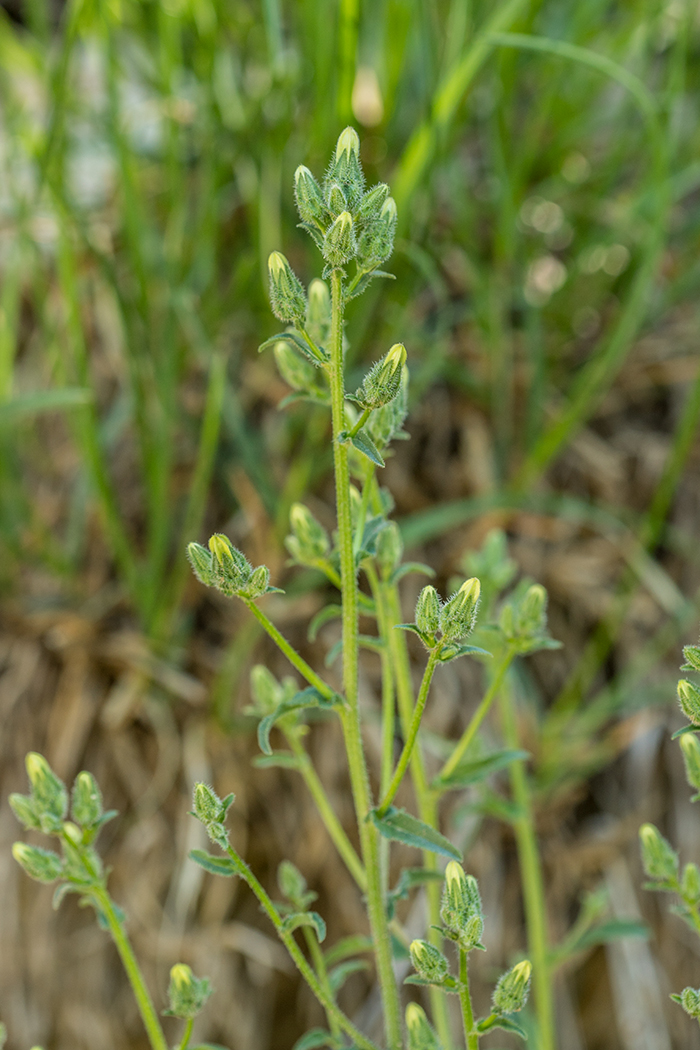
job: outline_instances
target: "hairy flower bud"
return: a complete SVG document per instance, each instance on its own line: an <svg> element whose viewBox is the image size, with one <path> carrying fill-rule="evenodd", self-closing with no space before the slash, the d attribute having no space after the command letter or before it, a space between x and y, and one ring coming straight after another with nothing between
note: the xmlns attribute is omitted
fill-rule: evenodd
<svg viewBox="0 0 700 1050"><path fill-rule="evenodd" d="M546 628L546 613L548 596L544 587L539 584L534 584L526 592L518 608L518 632L527 636L534 637L542 634Z"/></svg>
<svg viewBox="0 0 700 1050"><path fill-rule="evenodd" d="M366 223L379 217L383 206L389 196L390 190L389 186L384 183L379 183L366 192L363 196L360 204L355 214L355 220L359 223Z"/></svg>
<svg viewBox="0 0 700 1050"><path fill-rule="evenodd" d="M684 867L681 882L681 891L684 899L696 905L700 900L700 870L696 864L689 862Z"/></svg>
<svg viewBox="0 0 700 1050"><path fill-rule="evenodd" d="M264 595L269 587L270 572L268 566L262 565L254 569L245 590L245 596L252 599L255 599Z"/></svg>
<svg viewBox="0 0 700 1050"><path fill-rule="evenodd" d="M295 196L298 213L303 222L312 224L323 230L328 220L328 215L321 189L310 170L305 165L300 165L296 170L294 178L295 184Z"/></svg>
<svg viewBox="0 0 700 1050"><path fill-rule="evenodd" d="M298 391L310 389L316 382L316 370L309 360L303 356L287 343L279 340L274 347L274 354L278 369L282 377L291 388Z"/></svg>
<svg viewBox="0 0 700 1050"><path fill-rule="evenodd" d="M15 842L12 847L12 854L14 858L31 878L41 882L48 883L53 882L61 876L63 869L63 863L60 857L54 852L20 842Z"/></svg>
<svg viewBox="0 0 700 1050"><path fill-rule="evenodd" d="M253 571L252 567L245 557L231 542L224 534L214 534L209 541L209 548L213 556L212 565L214 585L225 594L229 596L237 594L249 583Z"/></svg>
<svg viewBox="0 0 700 1050"><path fill-rule="evenodd" d="M384 580L389 580L392 574L400 564L403 554L403 542L399 527L394 521L390 521L385 528L377 535L375 556Z"/></svg>
<svg viewBox="0 0 700 1050"><path fill-rule="evenodd" d="M680 745L684 760L686 776L689 785L694 788L698 792L700 792L700 743L694 733L689 732L684 734L680 738Z"/></svg>
<svg viewBox="0 0 700 1050"><path fill-rule="evenodd" d="M440 1045L436 1035L430 1024L424 1011L416 1002L410 1002L406 1009L405 1016L408 1039L408 1050L440 1050Z"/></svg>
<svg viewBox="0 0 700 1050"><path fill-rule="evenodd" d="M678 873L678 857L666 839L662 836L654 825L647 823L642 825L639 831L643 866L646 873L651 879L661 881L675 880Z"/></svg>
<svg viewBox="0 0 700 1050"><path fill-rule="evenodd" d="M330 541L326 531L305 505L296 502L292 507L290 513L290 522L292 533L285 540L285 544L290 554L295 561L303 565L314 565L319 560L325 558L330 549Z"/></svg>
<svg viewBox="0 0 700 1050"><path fill-rule="evenodd" d="M194 815L205 825L215 822L221 823L225 818L226 808L223 802L211 787L202 782L197 782L194 788L193 797Z"/></svg>
<svg viewBox="0 0 700 1050"><path fill-rule="evenodd" d="M376 409L388 404L398 395L401 385L403 370L406 360L406 350L404 344L394 344L384 357L373 366L364 378L362 385L356 392L356 399L366 408Z"/></svg>
<svg viewBox="0 0 700 1050"><path fill-rule="evenodd" d="M216 576L213 567L211 552L199 544L192 542L187 545L187 556L195 575L200 582L207 586L215 586L216 582Z"/></svg>
<svg viewBox="0 0 700 1050"><path fill-rule="evenodd" d="M17 793L14 793L9 796L9 804L15 816L22 825L28 830L41 830L41 822L32 796L28 796Z"/></svg>
<svg viewBox="0 0 700 1050"><path fill-rule="evenodd" d="M694 684L687 680L682 679L678 682L677 689L677 693L679 704L683 713L693 725L700 726L700 691Z"/></svg>
<svg viewBox="0 0 700 1050"><path fill-rule="evenodd" d="M523 960L501 976L495 988L492 1000L494 1012L498 1014L508 1014L518 1012L524 1008L528 998L532 967L528 960Z"/></svg>
<svg viewBox="0 0 700 1050"><path fill-rule="evenodd" d="M471 578L464 582L460 588L446 603L442 608L440 616L440 625L445 641L450 642L456 641L467 636L473 629L475 624L480 593L480 581L476 578Z"/></svg>
<svg viewBox="0 0 700 1050"><path fill-rule="evenodd" d="M211 984L208 978L199 979L195 977L190 967L181 963L171 967L168 991L169 1009L165 1012L169 1015L188 1020L198 1015L212 992Z"/></svg>
<svg viewBox="0 0 700 1050"><path fill-rule="evenodd" d="M326 233L323 243L322 252L325 259L333 267L340 267L349 262L356 254L357 246L352 215L347 210L340 213Z"/></svg>
<svg viewBox="0 0 700 1050"><path fill-rule="evenodd" d="M435 634L438 629L440 620L440 600L436 589L431 585L427 585L421 591L418 597L415 612L415 624L419 631L429 639L433 639Z"/></svg>
<svg viewBox="0 0 700 1050"><path fill-rule="evenodd" d="M76 823L83 827L91 827L98 822L103 813L103 802L100 789L93 775L86 771L82 771L77 776L73 785L71 810L72 816Z"/></svg>
<svg viewBox="0 0 700 1050"><path fill-rule="evenodd" d="M335 182L340 186L347 201L349 207L353 210L359 206L364 189L364 177L359 157L360 147L359 137L353 127L348 127L339 135L333 160L329 169L326 182L326 187Z"/></svg>
<svg viewBox="0 0 700 1050"><path fill-rule="evenodd" d="M683 654L686 662L689 666L688 668L700 673L700 646L690 645L683 648Z"/></svg>
<svg viewBox="0 0 700 1050"><path fill-rule="evenodd" d="M309 328L314 332L324 332L329 328L331 320L331 300L328 286L325 281L316 278L311 281L309 288L307 319ZM321 342L325 341L320 337Z"/></svg>
<svg viewBox="0 0 700 1050"><path fill-rule="evenodd" d="M346 197L340 185L336 182L331 182L327 188L327 194L328 210L330 211L332 218L335 218L341 213L347 210L348 202Z"/></svg>
<svg viewBox="0 0 700 1050"><path fill-rule="evenodd" d="M442 983L448 974L448 961L441 951L425 940L416 939L410 943L410 952L412 964L419 975L425 979L435 983Z"/></svg>
<svg viewBox="0 0 700 1050"><path fill-rule="evenodd" d="M281 252L272 252L268 260L269 282L269 294L273 313L283 322L303 325L305 319L307 306L306 295L301 283L294 273L288 261Z"/></svg>
<svg viewBox="0 0 700 1050"><path fill-rule="evenodd" d="M26 757L25 764L31 787L31 795L35 811L39 818L42 830L48 833L59 831L68 808L68 795L65 785L53 772L43 756L31 751Z"/></svg>
<svg viewBox="0 0 700 1050"><path fill-rule="evenodd" d="M393 198L388 197L383 204L378 217L366 223L359 241L358 252L362 269L371 270L389 258L393 250L397 219L397 208Z"/></svg>
<svg viewBox="0 0 700 1050"><path fill-rule="evenodd" d="M472 876L466 874L460 864L451 860L445 871L445 880L440 913L443 924L459 941L462 948L468 952L479 945L483 931L483 921L481 901L477 880Z"/></svg>
<svg viewBox="0 0 700 1050"><path fill-rule="evenodd" d="M673 996L681 1005L687 1014L693 1018L700 1018L700 991L687 986L679 996Z"/></svg>

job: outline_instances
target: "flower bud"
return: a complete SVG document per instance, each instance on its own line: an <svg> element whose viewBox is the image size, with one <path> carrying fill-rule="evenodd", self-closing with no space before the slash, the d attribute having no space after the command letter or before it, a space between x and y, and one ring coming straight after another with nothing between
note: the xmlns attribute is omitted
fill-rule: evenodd
<svg viewBox="0 0 700 1050"><path fill-rule="evenodd" d="M187 556L195 575L200 582L207 586L215 586L216 579L212 564L212 557L211 553L198 543L190 542L187 547Z"/></svg>
<svg viewBox="0 0 700 1050"><path fill-rule="evenodd" d="M528 960L523 960L501 976L495 988L492 1000L493 1011L498 1014L508 1014L517 1012L523 1009L526 1004L528 998L532 967Z"/></svg>
<svg viewBox="0 0 700 1050"><path fill-rule="evenodd" d="M14 858L31 878L41 882L48 883L53 882L61 876L63 869L63 863L60 857L54 852L20 842L15 842L12 847L12 854Z"/></svg>
<svg viewBox="0 0 700 1050"><path fill-rule="evenodd" d="M406 350L404 344L395 344L388 352L383 359L376 363L365 377L361 386L357 392L356 397L365 407L376 409L388 404L398 395L401 384L403 368L406 361Z"/></svg>
<svg viewBox="0 0 700 1050"><path fill-rule="evenodd" d="M33 798L18 793L14 793L9 796L9 804L15 816L22 825L28 830L41 830L41 824Z"/></svg>
<svg viewBox="0 0 700 1050"><path fill-rule="evenodd" d="M697 904L700 900L700 870L693 862L689 862L684 866L681 884L681 892L685 900L693 904Z"/></svg>
<svg viewBox="0 0 700 1050"><path fill-rule="evenodd" d="M405 1016L408 1039L408 1050L440 1050L440 1045L423 1009L416 1002L412 1002L407 1005Z"/></svg>
<svg viewBox="0 0 700 1050"><path fill-rule="evenodd" d="M367 223L359 240L358 252L363 269L371 270L389 258L393 250L397 219L397 211L394 199L389 197L384 203L376 219Z"/></svg>
<svg viewBox="0 0 700 1050"><path fill-rule="evenodd" d="M224 534L214 534L209 541L209 548L213 556L212 563L214 585L225 594L229 596L235 595L249 583L252 573L252 567L243 554L233 546L230 540Z"/></svg>
<svg viewBox="0 0 700 1050"><path fill-rule="evenodd" d="M366 223L379 217L383 206L389 196L390 190L389 186L384 183L379 183L373 187L363 195L361 202L355 214L355 220L359 223Z"/></svg>
<svg viewBox="0 0 700 1050"><path fill-rule="evenodd" d="M286 538L285 543L293 559L300 564L311 565L324 558L330 549L330 541L326 531L305 505L298 503L294 503L290 511L290 522L292 534Z"/></svg>
<svg viewBox="0 0 700 1050"><path fill-rule="evenodd" d="M31 787L31 793L34 806L42 827L46 832L58 830L60 823L66 815L68 807L68 795L65 785L53 772L43 756L31 751L26 757L25 763Z"/></svg>
<svg viewBox="0 0 700 1050"><path fill-rule="evenodd" d="M700 691L694 684L687 680L681 680L677 683L677 694L680 706L683 713L693 725L700 726Z"/></svg>
<svg viewBox="0 0 700 1050"><path fill-rule="evenodd" d="M334 182L340 186L349 206L353 210L358 207L361 201L364 189L364 179L359 154L360 146L358 134L353 128L348 127L340 135L337 144L334 157L329 170L326 182L326 188Z"/></svg>
<svg viewBox="0 0 700 1050"><path fill-rule="evenodd" d="M325 281L314 277L309 286L308 306L307 317L309 327L327 328L330 324L331 318L331 300L328 286Z"/></svg>
<svg viewBox="0 0 700 1050"><path fill-rule="evenodd" d="M436 589L431 585L427 585L421 591L417 600L414 619L417 629L429 639L433 639L436 631L438 630L440 618L440 600Z"/></svg>
<svg viewBox="0 0 700 1050"><path fill-rule="evenodd" d="M437 984L442 983L448 974L448 961L441 951L427 941L418 939L411 942L410 949L411 961L418 974L425 979Z"/></svg>
<svg viewBox="0 0 700 1050"><path fill-rule="evenodd" d="M548 596L544 586L535 583L526 592L518 608L518 632L532 638L542 634L546 628L546 612Z"/></svg>
<svg viewBox="0 0 700 1050"><path fill-rule="evenodd" d="M199 979L195 977L190 967L181 963L171 967L168 991L169 1009L167 1014L188 1020L194 1018L202 1009L212 991L209 979L205 978Z"/></svg>
<svg viewBox="0 0 700 1050"><path fill-rule="evenodd" d="M304 357L284 341L278 341L274 347L274 355L280 375L293 390L308 390L316 383L316 372L314 366Z"/></svg>
<svg viewBox="0 0 700 1050"><path fill-rule="evenodd" d="M394 521L390 521L385 528L377 535L375 556L384 580L389 580L392 574L400 564L403 554L403 542L399 527Z"/></svg>
<svg viewBox="0 0 700 1050"><path fill-rule="evenodd" d="M272 713L282 700L282 688L272 673L264 665L258 664L252 668L250 676L251 689L256 711L263 716Z"/></svg>
<svg viewBox="0 0 700 1050"><path fill-rule="evenodd" d="M476 620L478 604L480 593L480 581L476 578L471 578L464 582L460 588L446 603L442 608L440 616L440 624L444 640L448 642L453 642L465 637L473 630Z"/></svg>
<svg viewBox="0 0 700 1050"><path fill-rule="evenodd" d="M440 913L443 924L458 940L464 950L469 951L479 945L483 931L483 921L481 901L477 881L473 876L467 875L457 862L451 860L445 871L445 880Z"/></svg>
<svg viewBox="0 0 700 1050"><path fill-rule="evenodd" d="M700 673L700 646L690 645L683 648L683 655L690 669Z"/></svg>
<svg viewBox="0 0 700 1050"><path fill-rule="evenodd" d="M341 133L337 141L335 153L335 162L338 163L344 160L349 163L353 160L359 160L360 143L359 137L354 128L348 126Z"/></svg>
<svg viewBox="0 0 700 1050"><path fill-rule="evenodd" d="M269 282L269 290L271 305L274 314L283 322L302 325L305 319L307 306L305 293L301 283L294 273L284 255L279 252L272 252L268 260Z"/></svg>
<svg viewBox="0 0 700 1050"><path fill-rule="evenodd" d="M357 249L353 220L349 211L343 211L338 216L328 230L325 236L322 249L323 256L332 267L339 267L345 265L355 256Z"/></svg>
<svg viewBox="0 0 700 1050"><path fill-rule="evenodd" d="M92 774L86 771L82 771L77 776L73 785L71 814L74 820L83 827L91 827L98 822L103 813L103 801L99 786Z"/></svg>
<svg viewBox="0 0 700 1050"><path fill-rule="evenodd" d="M687 1014L693 1018L700 1018L700 991L687 986L682 992L680 997L676 997Z"/></svg>
<svg viewBox="0 0 700 1050"><path fill-rule="evenodd" d="M338 182L333 182L328 185L327 193L328 208L331 214L332 218L335 218L341 213L347 210L348 204L346 197Z"/></svg>
<svg viewBox="0 0 700 1050"><path fill-rule="evenodd" d="M256 568L252 573L245 589L245 596L254 599L263 596L267 591L269 584L270 573L267 566L261 565Z"/></svg>
<svg viewBox="0 0 700 1050"><path fill-rule="evenodd" d="M307 167L300 165L296 170L294 178L295 184L295 196L298 213L303 222L312 224L322 229L326 224L328 217L321 189L313 175Z"/></svg>
<svg viewBox="0 0 700 1050"><path fill-rule="evenodd" d="M700 792L700 744L695 733L687 732L680 737L680 746L683 754L686 776L689 785Z"/></svg>
<svg viewBox="0 0 700 1050"><path fill-rule="evenodd" d="M639 830L643 866L646 873L651 879L662 881L676 880L678 872L678 856L667 841L653 824L645 823Z"/></svg>
<svg viewBox="0 0 700 1050"><path fill-rule="evenodd" d="M212 788L201 782L197 782L194 788L193 797L194 815L205 825L215 822L221 823L225 818L226 810L222 801Z"/></svg>

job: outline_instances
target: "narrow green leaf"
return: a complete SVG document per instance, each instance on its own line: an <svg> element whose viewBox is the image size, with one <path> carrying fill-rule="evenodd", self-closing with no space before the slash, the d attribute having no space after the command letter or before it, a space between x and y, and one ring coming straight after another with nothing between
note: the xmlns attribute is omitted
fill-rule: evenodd
<svg viewBox="0 0 700 1050"><path fill-rule="evenodd" d="M203 850L196 849L189 852L189 858L210 873L226 877L231 877L239 874L236 866L230 858L224 856L220 857L215 856Z"/></svg>
<svg viewBox="0 0 700 1050"><path fill-rule="evenodd" d="M335 1043L334 1037L327 1030L320 1028L315 1028L310 1030L297 1040L293 1047L293 1050L316 1050L316 1048L329 1046Z"/></svg>
<svg viewBox="0 0 700 1050"><path fill-rule="evenodd" d="M700 728L694 725L687 725L673 733L671 739L674 740L688 733L700 733Z"/></svg>
<svg viewBox="0 0 700 1050"><path fill-rule="evenodd" d="M353 955L371 951L373 950L374 944L370 937L362 935L351 935L342 939L326 952L324 956L327 966L331 966Z"/></svg>
<svg viewBox="0 0 700 1050"><path fill-rule="evenodd" d="M527 1034L523 1028L509 1017L500 1014L494 1021L492 1018L487 1019L487 1026L482 1027L482 1022L477 1026L477 1030L481 1033L497 1029L501 1029L516 1034L524 1040L527 1040Z"/></svg>
<svg viewBox="0 0 700 1050"><path fill-rule="evenodd" d="M322 706L332 707L315 688L311 686L295 694L292 698L282 701L274 711L259 722L257 734L259 746L265 755L272 755L272 750L269 739L271 730L277 721L289 714L300 710Z"/></svg>
<svg viewBox="0 0 700 1050"><path fill-rule="evenodd" d="M460 764L449 776L443 779L436 778L432 786L438 789L453 787L461 788L480 781L495 772L506 767L515 760L531 758L530 753L523 750L503 749Z"/></svg>
<svg viewBox="0 0 700 1050"><path fill-rule="evenodd" d="M252 763L259 768L271 768L275 767L299 770L300 766L299 759L293 753L285 751L278 751L268 755L261 755L254 758Z"/></svg>
<svg viewBox="0 0 700 1050"><path fill-rule="evenodd" d="M315 641L321 627L327 623L342 616L342 606L335 604L329 604L317 612L312 618L309 624L307 635L310 642Z"/></svg>
<svg viewBox="0 0 700 1050"><path fill-rule="evenodd" d="M87 388L71 387L40 391L16 397L0 405L0 424L7 424L19 419L39 414L43 412L59 410L89 404L93 399L92 391Z"/></svg>
<svg viewBox="0 0 700 1050"><path fill-rule="evenodd" d="M334 996L338 993L347 979L354 973L368 969L368 962L364 959L352 959L347 960L332 968L328 974L329 983Z"/></svg>
<svg viewBox="0 0 700 1050"><path fill-rule="evenodd" d="M354 447L376 465L380 467L384 467L385 463L382 457L372 439L364 429L362 429L350 439Z"/></svg>
<svg viewBox="0 0 700 1050"><path fill-rule="evenodd" d="M465 655L479 655L492 657L492 653L482 648L471 645L463 645L459 646L449 646L444 649L440 656L440 662L447 662Z"/></svg>
<svg viewBox="0 0 700 1050"><path fill-rule="evenodd" d="M289 915L284 921L284 925L288 932L292 932L302 926L311 926L315 931L319 942L323 942L326 936L326 924L322 917L315 911L307 912L296 912Z"/></svg>
<svg viewBox="0 0 700 1050"><path fill-rule="evenodd" d="M650 935L649 927L643 922L632 920L611 920L586 930L572 947L572 953L590 947L608 943L614 940L629 937L648 939Z"/></svg>
<svg viewBox="0 0 700 1050"><path fill-rule="evenodd" d="M392 584L398 583L405 576L412 573L419 573L431 577L435 576L435 571L429 566L423 563L417 562L410 562L401 565L396 568L392 574L391 579Z"/></svg>
<svg viewBox="0 0 700 1050"><path fill-rule="evenodd" d="M425 850L443 855L455 860L462 861L462 853L444 836L436 830L408 813L392 806L382 818L378 816L375 809L370 812L371 819L383 837Z"/></svg>

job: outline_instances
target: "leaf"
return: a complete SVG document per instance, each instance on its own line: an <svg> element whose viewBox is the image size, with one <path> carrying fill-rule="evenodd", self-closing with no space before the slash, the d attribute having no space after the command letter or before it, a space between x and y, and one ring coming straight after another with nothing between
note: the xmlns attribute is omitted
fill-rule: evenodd
<svg viewBox="0 0 700 1050"><path fill-rule="evenodd" d="M327 623L342 616L342 606L335 604L329 604L317 612L312 618L309 624L307 636L309 641L314 642L321 627Z"/></svg>
<svg viewBox="0 0 700 1050"><path fill-rule="evenodd" d="M353 955L365 952L373 951L374 943L370 937L362 935L353 935L343 938L332 947L325 952L324 956L327 966L331 966Z"/></svg>
<svg viewBox="0 0 700 1050"><path fill-rule="evenodd" d="M337 994L349 976L356 972L368 969L368 964L367 960L361 959L352 959L343 962L331 969L328 974L329 983L334 996Z"/></svg>
<svg viewBox="0 0 700 1050"><path fill-rule="evenodd" d="M572 953L590 947L607 943L614 940L626 937L634 937L648 939L650 935L649 927L645 923L634 920L611 920L586 930L572 947Z"/></svg>
<svg viewBox="0 0 700 1050"><path fill-rule="evenodd" d="M376 540L380 533L386 529L389 523L383 515L376 515L366 521L360 547L369 555L375 554L376 549Z"/></svg>
<svg viewBox="0 0 700 1050"><path fill-rule="evenodd" d="M476 813L494 817L512 825L521 815L521 811L517 805L492 791L484 791L483 797L458 808L453 818L457 820L460 815Z"/></svg>
<svg viewBox="0 0 700 1050"><path fill-rule="evenodd" d="M443 880L442 874L434 870L426 868L409 868L403 870L395 887L387 895L387 913L390 920L394 917L396 901L407 899L411 889L429 882Z"/></svg>
<svg viewBox="0 0 700 1050"><path fill-rule="evenodd" d="M300 766L298 757L292 753L287 751L272 752L270 755L262 755L258 756L253 759L253 765L259 768L271 768L275 767L299 770Z"/></svg>
<svg viewBox="0 0 700 1050"><path fill-rule="evenodd" d="M398 629L412 632L416 634L425 644L427 644L423 634L417 627L414 623L405 623L403 624L395 624L393 629Z"/></svg>
<svg viewBox="0 0 700 1050"><path fill-rule="evenodd" d="M327 1030L320 1028L315 1028L310 1030L297 1040L293 1047L293 1050L316 1050L316 1048L327 1046L335 1044L335 1039Z"/></svg>
<svg viewBox="0 0 700 1050"><path fill-rule="evenodd" d="M447 662L465 655L481 655L491 657L493 654L482 648L471 645L464 645L458 646L451 645L443 650L440 656L440 662Z"/></svg>
<svg viewBox="0 0 700 1050"><path fill-rule="evenodd" d="M523 1040L527 1040L527 1034L523 1028L510 1018L504 1015L498 1015L495 1019L489 1018L484 1022L480 1022L477 1026L477 1031L483 1033L497 1029L501 1029L519 1035Z"/></svg>
<svg viewBox="0 0 700 1050"><path fill-rule="evenodd" d="M384 467L385 463L382 457L372 439L363 427L356 435L350 438L352 445L372 462L379 467Z"/></svg>
<svg viewBox="0 0 700 1050"><path fill-rule="evenodd" d="M694 725L687 725L673 733L671 739L674 740L688 733L700 733L700 728Z"/></svg>
<svg viewBox="0 0 700 1050"><path fill-rule="evenodd" d="M56 389L40 391L16 397L0 404L0 424L7 424L19 419L49 411L59 410L88 404L93 401L93 395L91 389L76 387L66 387Z"/></svg>
<svg viewBox="0 0 700 1050"><path fill-rule="evenodd" d="M294 348L298 350L316 366L323 364L328 360L328 355L323 353L319 348L313 348L296 332L289 330L271 337L258 346L258 354L270 348L280 341L286 342Z"/></svg>
<svg viewBox="0 0 700 1050"><path fill-rule="evenodd" d="M273 753L269 740L270 732L277 721L291 713L300 711L304 709L322 707L331 708L336 706L324 698L315 687L310 686L287 699L283 700L273 712L262 719L258 726L257 736L259 745L264 754L269 755Z"/></svg>
<svg viewBox="0 0 700 1050"><path fill-rule="evenodd" d="M443 855L455 860L462 861L462 854L450 841L436 830L408 813L391 806L383 817L378 817L376 809L370 811L370 817L382 836L390 840L397 841L425 850Z"/></svg>
<svg viewBox="0 0 700 1050"><path fill-rule="evenodd" d="M315 931L319 942L323 942L326 936L326 924L322 917L315 911L307 912L295 912L285 918L284 925L288 932L292 932L298 928L304 926L311 926Z"/></svg>
<svg viewBox="0 0 700 1050"><path fill-rule="evenodd" d="M435 575L435 571L429 566L423 563L417 562L409 562L397 567L392 574L390 581L393 584L397 583L405 576L411 573L418 573L432 577Z"/></svg>
<svg viewBox="0 0 700 1050"><path fill-rule="evenodd" d="M436 778L432 786L437 789L453 787L464 787L479 782L491 774L506 767L514 761L531 757L529 752L522 750L502 749L462 763L446 778Z"/></svg>
<svg viewBox="0 0 700 1050"><path fill-rule="evenodd" d="M426 986L432 986L442 988L448 991L456 991L458 986L454 978L446 977L442 982L432 981L416 974L412 974L404 979L404 984L408 984Z"/></svg>
<svg viewBox="0 0 700 1050"><path fill-rule="evenodd" d="M194 849L189 852L189 858L210 873L226 877L231 877L239 874L238 868L231 858L214 856L204 850Z"/></svg>
<svg viewBox="0 0 700 1050"><path fill-rule="evenodd" d="M410 952L408 948L394 933L390 933L391 947L392 957L396 960L406 960L410 959Z"/></svg>

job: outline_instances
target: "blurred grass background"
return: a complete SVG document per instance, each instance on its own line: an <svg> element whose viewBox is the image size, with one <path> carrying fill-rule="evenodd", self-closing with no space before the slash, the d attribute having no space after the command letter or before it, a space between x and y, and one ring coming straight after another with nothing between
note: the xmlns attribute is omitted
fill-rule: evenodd
<svg viewBox="0 0 700 1050"><path fill-rule="evenodd" d="M509 2L474 0L249 0L15 2L0 11L0 686L2 794L23 789L22 755L41 749L65 778L89 766L125 816L104 835L116 896L125 904L155 992L177 956L211 975L219 992L202 1022L202 1035L239 1050L287 1047L317 1016L252 905L234 886L209 884L185 859L196 834L185 815L190 783L203 777L239 794L234 820L241 849L272 886L280 857L296 861L320 896L332 937L361 925L363 913L291 772L249 769L255 750L244 708L252 662L277 660L247 618L192 583L183 554L185 541L223 530L288 591L269 605L298 645L320 661L335 639L329 627L311 646L304 624L321 603L316 577L286 571L282 544L290 503L303 498L329 524L333 499L328 424L324 411L307 405L276 411L287 390L257 345L276 330L264 288L267 254L280 247L306 281L320 268L295 222L291 175L300 162L319 172L345 123L359 127L368 179L390 181L401 220L393 273L349 310L351 370L405 340L412 376L411 442L401 445L385 471L410 550L436 567L442 588L494 525L506 529L511 556L551 592L551 631L566 647L535 659L520 683L522 727L530 751L555 941L564 935L586 890L606 885L613 915L648 919L652 940L589 948L565 964L557 988L561 1046L569 1050L668 1050L700 1046L699 1035L666 994L699 980L698 949L681 925L643 892L635 845L638 823L651 818L696 861L700 848L677 748L667 743L680 645L696 638L699 596L700 374L697 357L700 212L699 10L690 0ZM0 1001L14 1048L141 1047L139 1024L110 947L70 902L55 916L45 891L21 881L7 857L17 828L2 804ZM488 795L449 815L448 830L470 848L467 863L486 880L490 938L484 979L524 943L512 833ZM464 724L478 694L476 670L445 668L429 719L435 733L452 734ZM332 727L318 725L311 746L348 827L353 823ZM357 974L344 991L348 1008L372 1023L372 980ZM378 688L378 669L369 657L363 679L369 706Z"/></svg>

